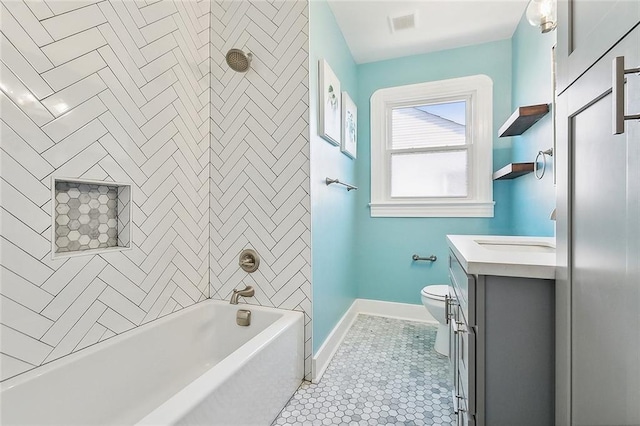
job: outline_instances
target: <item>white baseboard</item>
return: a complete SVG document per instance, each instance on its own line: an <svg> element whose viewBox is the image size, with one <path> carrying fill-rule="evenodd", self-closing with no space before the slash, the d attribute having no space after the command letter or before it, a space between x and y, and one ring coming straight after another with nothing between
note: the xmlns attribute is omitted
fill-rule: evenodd
<svg viewBox="0 0 640 426"><path fill-rule="evenodd" d="M331 332L322 345L318 350L312 360L312 383L318 383L321 379L332 358L355 320L358 314L374 315L397 319L414 321L435 324L439 323L433 318L423 305L419 305L364 299L356 299Z"/></svg>
<svg viewBox="0 0 640 426"><path fill-rule="evenodd" d="M318 383L325 371L338 348L342 342L346 334L355 320L358 314L357 307L358 303L358 299L356 299L333 329L322 345L318 350L312 360L312 383Z"/></svg>
<svg viewBox="0 0 640 426"><path fill-rule="evenodd" d="M381 316L398 319L437 324L438 323L422 304L420 305L365 299L357 299L358 313Z"/></svg>

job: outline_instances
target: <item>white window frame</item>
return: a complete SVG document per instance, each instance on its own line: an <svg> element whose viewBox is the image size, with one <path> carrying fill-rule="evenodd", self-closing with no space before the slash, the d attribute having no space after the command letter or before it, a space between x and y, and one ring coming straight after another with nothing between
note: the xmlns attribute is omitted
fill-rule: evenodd
<svg viewBox="0 0 640 426"><path fill-rule="evenodd" d="M370 208L372 217L494 217L494 209L492 172L493 112L493 81L484 74L465 77L410 85L379 89L371 96L371 199ZM391 197L391 121L393 108L434 103L460 101L467 100L468 193L466 197ZM436 151L459 150L463 145L444 148ZM427 148L414 151L419 152L431 150Z"/></svg>

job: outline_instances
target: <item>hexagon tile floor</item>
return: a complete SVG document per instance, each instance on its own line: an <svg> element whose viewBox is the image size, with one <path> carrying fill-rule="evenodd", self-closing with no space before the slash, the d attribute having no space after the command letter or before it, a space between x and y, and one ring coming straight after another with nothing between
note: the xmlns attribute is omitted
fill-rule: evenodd
<svg viewBox="0 0 640 426"><path fill-rule="evenodd" d="M272 424L319 425L454 425L447 358L436 353L433 348L437 329L435 325L364 315L359 315L318 384L304 382Z"/></svg>

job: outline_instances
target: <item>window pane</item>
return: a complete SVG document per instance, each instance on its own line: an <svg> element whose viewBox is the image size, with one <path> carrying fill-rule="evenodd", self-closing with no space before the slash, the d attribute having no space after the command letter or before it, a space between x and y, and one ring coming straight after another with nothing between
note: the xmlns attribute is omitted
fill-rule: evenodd
<svg viewBox="0 0 640 426"><path fill-rule="evenodd" d="M391 197L466 197L468 184L467 171L467 150L459 151L438 152L403 154L391 154Z"/></svg>
<svg viewBox="0 0 640 426"><path fill-rule="evenodd" d="M392 149L429 147L447 145L463 145L466 141L466 101L457 101L437 104L427 104L418 106L397 108L392 108Z"/></svg>

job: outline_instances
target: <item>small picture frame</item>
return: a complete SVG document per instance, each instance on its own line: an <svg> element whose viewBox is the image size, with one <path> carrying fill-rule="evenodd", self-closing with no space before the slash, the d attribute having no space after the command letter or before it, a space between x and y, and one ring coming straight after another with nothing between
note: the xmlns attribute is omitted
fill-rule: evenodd
<svg viewBox="0 0 640 426"><path fill-rule="evenodd" d="M334 145L340 145L341 135L341 99L340 82L328 64L324 59L320 59L318 64L319 68L318 86L319 94L319 118L318 131L320 136Z"/></svg>
<svg viewBox="0 0 640 426"><path fill-rule="evenodd" d="M356 159L357 149L357 107L346 91L342 93L342 97L341 101L342 105L342 127L341 150L344 154L353 159Z"/></svg>

